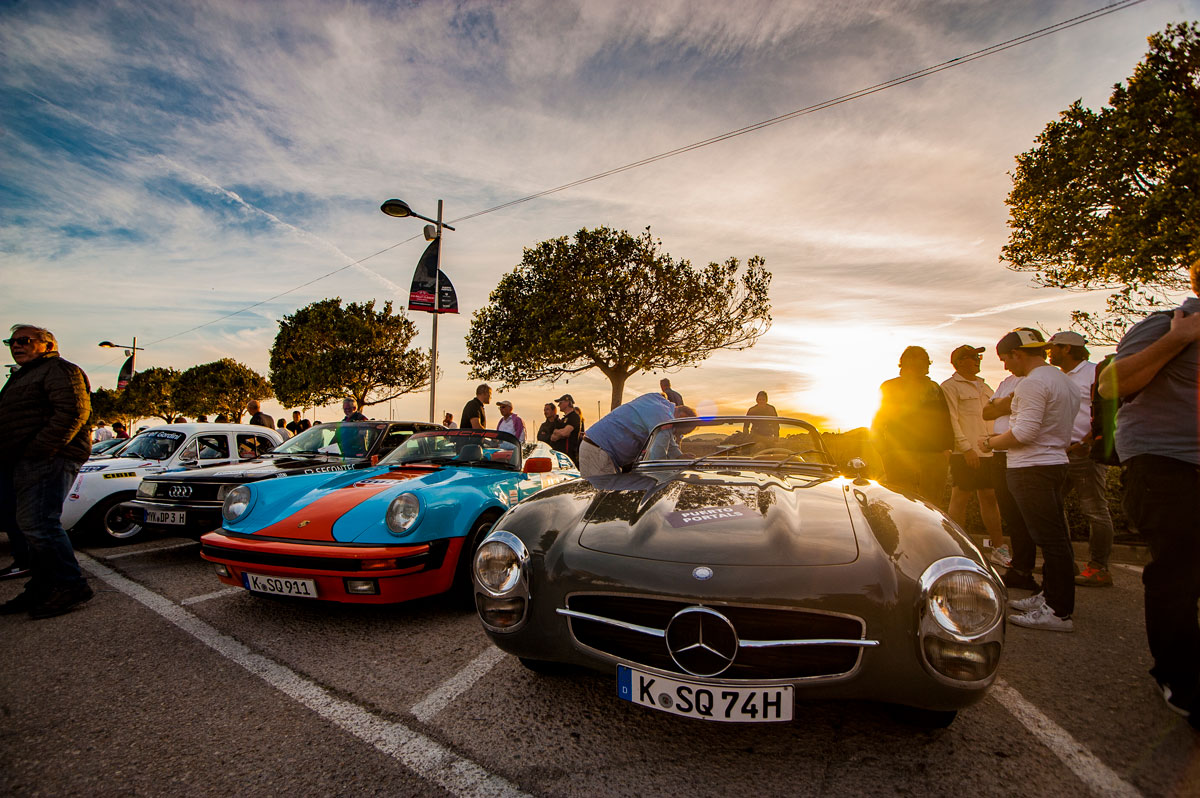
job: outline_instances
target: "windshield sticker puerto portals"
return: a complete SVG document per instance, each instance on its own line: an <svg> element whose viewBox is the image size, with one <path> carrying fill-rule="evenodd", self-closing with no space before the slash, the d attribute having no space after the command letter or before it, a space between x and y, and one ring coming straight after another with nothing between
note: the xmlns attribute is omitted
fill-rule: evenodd
<svg viewBox="0 0 1200 798"><path fill-rule="evenodd" d="M755 510L745 505L733 505L721 507L707 507L673 512L667 515L666 519L672 527L682 527L696 524L735 520L742 518L758 517L759 513Z"/></svg>

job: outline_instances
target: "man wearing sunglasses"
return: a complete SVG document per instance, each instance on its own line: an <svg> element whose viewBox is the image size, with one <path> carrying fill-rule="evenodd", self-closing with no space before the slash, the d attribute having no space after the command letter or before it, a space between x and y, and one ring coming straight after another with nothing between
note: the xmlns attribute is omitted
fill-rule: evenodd
<svg viewBox="0 0 1200 798"><path fill-rule="evenodd" d="M90 385L81 368L60 358L55 337L49 330L24 323L11 327L11 337L4 341L19 367L0 390L0 426L10 437L0 456L0 529L8 534L17 566L28 565L30 576L23 592L0 606L0 615L27 612L34 619L54 617L91 598L93 593L81 571L69 539L59 520L64 499L80 468L90 454Z"/></svg>

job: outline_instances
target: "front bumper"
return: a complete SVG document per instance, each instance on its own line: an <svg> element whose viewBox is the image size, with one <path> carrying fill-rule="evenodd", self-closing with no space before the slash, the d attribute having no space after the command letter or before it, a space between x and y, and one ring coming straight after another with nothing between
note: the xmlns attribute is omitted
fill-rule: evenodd
<svg viewBox="0 0 1200 798"><path fill-rule="evenodd" d="M225 566L229 575L218 574L218 578L226 584L247 588L246 574L313 580L317 586L317 599L362 604L393 604L442 593L450 589L464 538L453 538L406 546L348 546L302 543L274 539L269 540L229 535L217 530L201 536L201 558ZM373 581L378 592L371 594L353 593L348 590L348 579L360 584L364 579Z"/></svg>

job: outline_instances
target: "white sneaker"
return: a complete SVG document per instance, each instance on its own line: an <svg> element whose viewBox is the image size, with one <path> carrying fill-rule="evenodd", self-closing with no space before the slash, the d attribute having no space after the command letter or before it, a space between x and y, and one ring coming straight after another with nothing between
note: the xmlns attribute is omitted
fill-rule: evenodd
<svg viewBox="0 0 1200 798"><path fill-rule="evenodd" d="M1007 568L1012 566L1012 558L1010 550L1007 544L991 550L989 556L989 560L995 564Z"/></svg>
<svg viewBox="0 0 1200 798"><path fill-rule="evenodd" d="M1008 601L1008 606L1013 609L1017 610L1021 613L1026 613L1047 606L1044 597L1044 592L1040 592L1023 599L1013 599Z"/></svg>
<svg viewBox="0 0 1200 798"><path fill-rule="evenodd" d="M1049 606L1044 605L1020 615L1010 615L1008 619L1013 624L1029 628L1062 632L1074 632L1073 622L1072 618L1059 618Z"/></svg>

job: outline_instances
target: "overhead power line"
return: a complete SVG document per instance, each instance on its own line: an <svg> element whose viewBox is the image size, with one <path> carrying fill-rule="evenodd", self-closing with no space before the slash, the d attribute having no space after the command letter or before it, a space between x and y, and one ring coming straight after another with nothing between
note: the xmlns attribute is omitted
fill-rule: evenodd
<svg viewBox="0 0 1200 798"><path fill-rule="evenodd" d="M456 224L639 168L807 115L856 100L1009 50L1145 2L1145 0L1119 0L1113 3L964 55L845 94L699 141L635 161L450 220ZM248 311L346 270L420 237L415 235L377 252L328 272L278 294L196 326L151 342L156 344L219 322Z"/></svg>

